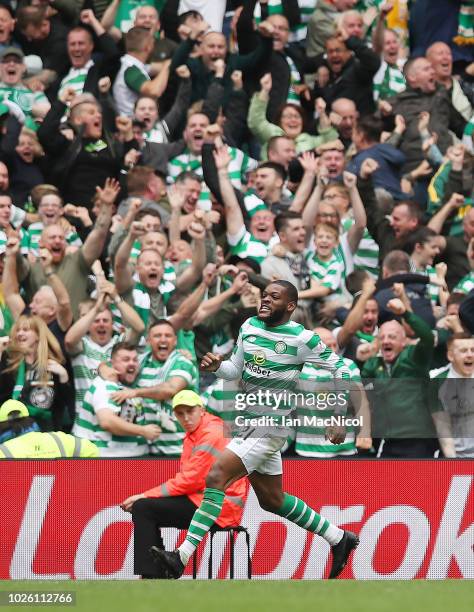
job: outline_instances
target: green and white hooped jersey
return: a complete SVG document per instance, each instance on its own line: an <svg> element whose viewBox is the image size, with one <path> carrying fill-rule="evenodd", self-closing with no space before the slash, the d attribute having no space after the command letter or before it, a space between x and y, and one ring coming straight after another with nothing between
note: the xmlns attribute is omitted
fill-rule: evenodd
<svg viewBox="0 0 474 612"><path fill-rule="evenodd" d="M275 233L268 244L257 239L242 226L241 233L234 236L227 234L227 238L230 248L231 255L237 255L241 258L251 258L255 260L260 264L270 253L273 246L279 243L279 238Z"/></svg>
<svg viewBox="0 0 474 612"><path fill-rule="evenodd" d="M25 231L21 241L21 250L22 254L31 254L35 256L39 256L39 243L44 227L43 222L36 222L29 225ZM81 247L83 244L79 236L74 230L66 234L65 238L67 245L72 246Z"/></svg>
<svg viewBox="0 0 474 612"><path fill-rule="evenodd" d="M305 257L310 273L311 278L317 280L323 286L331 289L331 295L342 295L343 291L345 275L345 266L344 261L338 250L334 250L330 259L326 261L320 259L316 252L308 252Z"/></svg>
<svg viewBox="0 0 474 612"><path fill-rule="evenodd" d="M324 398L324 390L320 386L331 382L332 378L328 371L309 363L305 363L298 381L298 390L304 393L317 393L318 405L308 406L298 405L297 416L302 422L296 429L296 435L295 450L298 455L309 457L327 458L332 457L353 455L357 452L355 444L356 435L354 428L346 428L346 440L341 444L333 444L325 439L325 428L311 425L309 419L314 416L318 418L328 418L334 415L334 411L328 408ZM356 364L350 359L342 358L350 373L350 381L356 383L361 383L360 371Z"/></svg>
<svg viewBox="0 0 474 612"><path fill-rule="evenodd" d="M132 291L132 296L133 306L139 315L144 324L147 331L150 320L150 313L152 306L152 299L150 294L146 287L141 282L136 281ZM167 317L166 305L175 289L175 284L162 278L158 289L163 301L163 317ZM111 304L110 308L112 312L114 325L114 330L123 332L123 324L121 314L119 310L115 304Z"/></svg>
<svg viewBox="0 0 474 612"><path fill-rule="evenodd" d="M27 115L31 116L32 109L35 104L42 103L50 103L43 92L34 92L21 83L16 86L9 86L1 82L0 83L0 99L7 99L14 103Z"/></svg>
<svg viewBox="0 0 474 612"><path fill-rule="evenodd" d="M128 388L119 383L104 380L100 377L96 377L87 391L81 408L76 417L72 432L75 436L93 441L99 448L101 457L134 457L148 455L148 447L146 439L141 436L118 436L102 429L99 424L97 417L97 412L106 408L127 422L145 426L144 412L141 398L134 398L126 401L121 404L114 402L111 398L112 393Z"/></svg>
<svg viewBox="0 0 474 612"><path fill-rule="evenodd" d="M276 417L289 414L295 407L293 394L304 363L309 362L328 370L336 378L349 381L351 374L341 358L322 343L318 335L299 324L291 321L279 326L272 327L267 325L257 317L251 317L242 325L236 345L230 358L222 363L216 373L218 377L233 381L241 374L243 390L247 395L265 393L265 400L257 401L255 406L249 398L244 409L250 415Z"/></svg>
<svg viewBox="0 0 474 612"><path fill-rule="evenodd" d="M439 302L439 297L440 287L434 282L437 277L435 267L427 265L425 269L418 268L414 268L413 272L427 276L430 278L430 282L427 286L428 295L430 300L433 305L437 305Z"/></svg>
<svg viewBox="0 0 474 612"><path fill-rule="evenodd" d="M228 175L234 187L238 189L242 189L242 183L246 173L257 168L258 162L239 149L232 147L227 147L231 158L228 169ZM202 161L201 156L192 154L187 148L183 153L171 160L168 165L168 174L174 181L178 175L185 171L191 171L196 173L199 177L203 178ZM206 184L202 182L198 205L201 208L210 210L211 206L211 195Z"/></svg>
<svg viewBox="0 0 474 612"><path fill-rule="evenodd" d="M79 95L83 93L85 82L90 68L94 65L94 61L91 59L86 63L84 67L80 68L75 68L71 67L67 75L62 79L58 92L58 99L66 88L70 87L74 88L76 95Z"/></svg>
<svg viewBox="0 0 474 612"><path fill-rule="evenodd" d="M225 381L219 378L202 393L202 398L206 408L209 413L219 417L231 426L235 421L236 417L241 414L236 405L236 394L242 390L239 385L239 381Z"/></svg>
<svg viewBox="0 0 474 612"><path fill-rule="evenodd" d="M0 230L0 254L4 253L6 249L7 241L7 237L4 231L2 230Z"/></svg>
<svg viewBox="0 0 474 612"><path fill-rule="evenodd" d="M363 270L367 272L375 279L377 279L379 275L379 247L366 228L365 229L363 235L356 252L353 256L354 265L354 269L359 270ZM347 218L342 221L342 227L344 232L348 232L354 223L353 218Z"/></svg>
<svg viewBox="0 0 474 612"><path fill-rule="evenodd" d="M474 271L471 271L469 274L462 278L454 288L453 293L455 292L462 293L467 295L474 287Z"/></svg>
<svg viewBox="0 0 474 612"><path fill-rule="evenodd" d="M382 100L402 92L406 90L406 82L401 67L389 65L386 61L382 59L381 65L373 79L373 93L375 101L382 99Z"/></svg>
<svg viewBox="0 0 474 612"><path fill-rule="evenodd" d="M123 340L123 335L114 335L106 345L101 346L96 343L87 335L82 338L82 344L83 348L81 352L71 358L71 363L73 371L75 391L75 398L76 414L79 414L86 393L90 387L92 382L98 375L98 367L100 363L109 359L113 346L118 342Z"/></svg>
<svg viewBox="0 0 474 612"><path fill-rule="evenodd" d="M307 33L307 25L316 6L318 0L298 0L298 4L300 8L301 22L291 28L289 42L300 42L305 41ZM283 11L282 0L268 0L268 16L276 14L282 15ZM261 12L260 5L258 2L255 7L254 16L257 26L261 21Z"/></svg>
<svg viewBox="0 0 474 612"><path fill-rule="evenodd" d="M165 362L154 360L150 349L142 357L138 382L138 387L153 387L174 377L179 377L185 380L187 389L198 391L197 367L177 350L173 351ZM174 420L171 400L160 401L144 398L143 403L146 423L157 424L162 429L162 433L158 439L153 442L149 443L151 453L162 455L180 455L185 434L178 422ZM175 426L170 428L170 421Z"/></svg>

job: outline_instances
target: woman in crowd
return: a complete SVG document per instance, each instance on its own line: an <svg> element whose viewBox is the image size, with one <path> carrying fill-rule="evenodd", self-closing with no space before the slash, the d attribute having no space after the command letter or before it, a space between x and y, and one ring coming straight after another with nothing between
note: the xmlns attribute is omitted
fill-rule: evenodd
<svg viewBox="0 0 474 612"><path fill-rule="evenodd" d="M0 358L0 403L10 398L17 399L27 405L31 417L35 419L42 431L53 431L64 428L70 417L64 413L72 398L72 394L68 373L64 365L65 360L58 342L43 320L37 316L22 315L13 326L10 335L10 344Z"/></svg>

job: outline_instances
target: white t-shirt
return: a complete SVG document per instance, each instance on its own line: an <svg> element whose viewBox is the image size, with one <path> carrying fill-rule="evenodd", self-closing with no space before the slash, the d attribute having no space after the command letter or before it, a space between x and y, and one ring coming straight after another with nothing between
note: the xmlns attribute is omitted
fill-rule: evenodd
<svg viewBox="0 0 474 612"><path fill-rule="evenodd" d="M178 16L186 12L192 10L198 11L209 25L211 30L217 32L222 32L222 28L226 5L226 0L212 0L212 3L208 0L179 0Z"/></svg>

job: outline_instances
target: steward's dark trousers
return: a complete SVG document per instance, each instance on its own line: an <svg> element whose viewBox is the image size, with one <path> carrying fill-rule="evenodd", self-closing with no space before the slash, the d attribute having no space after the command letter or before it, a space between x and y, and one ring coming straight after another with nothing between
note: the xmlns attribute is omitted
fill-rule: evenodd
<svg viewBox="0 0 474 612"><path fill-rule="evenodd" d="M157 567L149 553L149 547L154 546L164 549L163 541L160 530L161 527L172 527L180 529L187 529L196 510L196 507L187 496L177 496L173 497L153 498L145 498L137 500L132 507L132 517L134 525L134 574L149 578L158 577Z"/></svg>

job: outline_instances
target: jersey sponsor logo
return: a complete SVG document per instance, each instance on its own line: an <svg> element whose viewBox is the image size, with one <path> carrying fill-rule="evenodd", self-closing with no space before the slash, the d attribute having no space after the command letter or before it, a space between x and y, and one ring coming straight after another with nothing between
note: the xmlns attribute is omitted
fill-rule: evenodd
<svg viewBox="0 0 474 612"><path fill-rule="evenodd" d="M282 341L277 341L279 342L276 342L274 349L277 354L281 354L286 352L287 348L287 347L286 343Z"/></svg>
<svg viewBox="0 0 474 612"><path fill-rule="evenodd" d="M259 374L262 376L269 377L271 373L271 370L263 368L251 362L245 362L244 366L245 365L246 369L255 374Z"/></svg>
<svg viewBox="0 0 474 612"><path fill-rule="evenodd" d="M264 352L265 351L259 350L254 353L253 358L254 363L259 366L264 365L266 361L266 356Z"/></svg>

